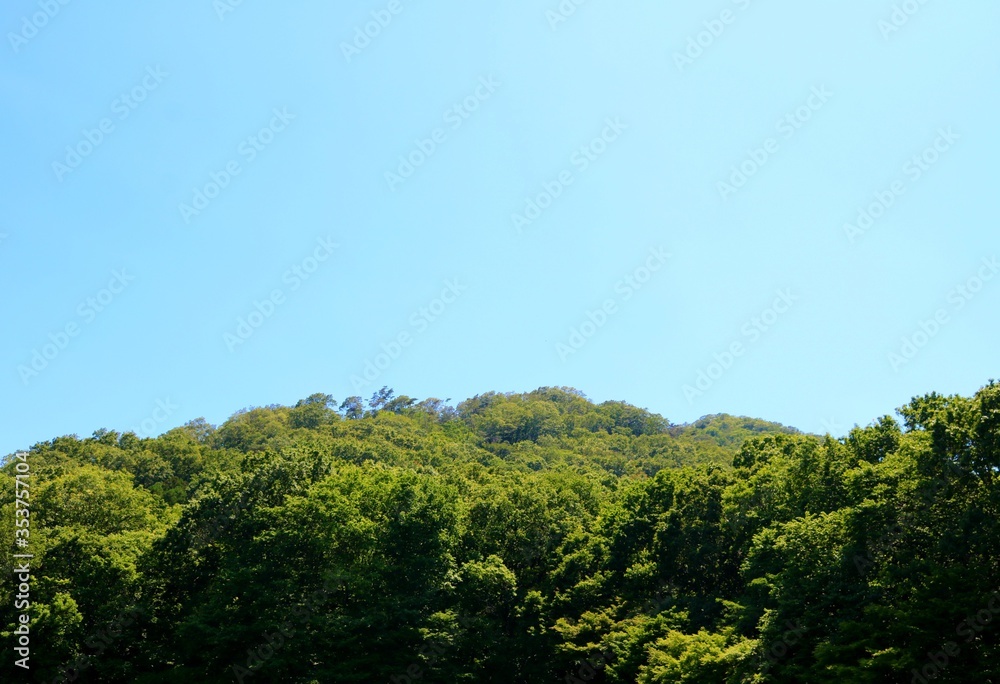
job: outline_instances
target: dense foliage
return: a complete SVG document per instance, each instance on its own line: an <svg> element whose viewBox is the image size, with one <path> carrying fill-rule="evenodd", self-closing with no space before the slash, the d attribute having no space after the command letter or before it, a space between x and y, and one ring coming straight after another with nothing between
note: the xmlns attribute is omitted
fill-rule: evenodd
<svg viewBox="0 0 1000 684"><path fill-rule="evenodd" d="M61 437L31 448L32 680L91 682L502 682L717 683L1000 682L1000 639L993 619L1000 610L1000 384L988 383L973 398L928 394L842 439L806 435L773 423L722 415L681 426L624 402L592 403L571 388L543 388L527 394L480 394L453 407L435 398L419 402L384 388L366 402L314 394L294 405L241 410L217 429L199 419L151 440L100 429L92 438ZM0 590L0 680L23 680L11 648L13 587L6 581ZM13 545L13 462L0 471L0 544Z"/></svg>

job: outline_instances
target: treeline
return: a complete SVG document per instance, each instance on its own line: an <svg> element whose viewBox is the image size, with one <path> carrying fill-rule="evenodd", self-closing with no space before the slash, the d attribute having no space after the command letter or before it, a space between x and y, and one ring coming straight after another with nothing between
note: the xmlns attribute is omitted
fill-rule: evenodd
<svg viewBox="0 0 1000 684"><path fill-rule="evenodd" d="M218 428L198 419L150 440L101 429L90 438L60 437L31 447L32 682L180 682L613 683L1000 682L1000 642L994 620L1000 612L1000 385L991 381L972 397L925 395L841 439L808 435L770 422L720 415L682 426L624 402L593 403L571 388L544 388L525 394L485 393L457 404L398 396L385 387L367 400L315 394L293 405L241 410ZM14 586L6 580L0 589L0 680L25 681L25 673L13 665ZM0 467L0 544L14 546L14 462ZM8 578L14 566L8 553L2 570Z"/></svg>

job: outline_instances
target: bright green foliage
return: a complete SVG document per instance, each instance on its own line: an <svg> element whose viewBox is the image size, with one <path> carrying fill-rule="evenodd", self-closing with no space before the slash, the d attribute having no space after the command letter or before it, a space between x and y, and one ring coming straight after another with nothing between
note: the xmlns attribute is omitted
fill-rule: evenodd
<svg viewBox="0 0 1000 684"><path fill-rule="evenodd" d="M839 440L749 418L716 415L682 426L619 400L595 404L572 388L545 387L525 394L485 393L452 406L437 398L420 401L383 387L366 400L315 393L293 405L243 409L217 428L199 419L151 440L100 429L91 438L61 437L31 448L32 681L52 682L70 665L67 681L159 683L278 682L666 684L680 682L721 684L926 682L1000 683L1000 385L991 382L972 397L927 395ZM0 584L0 681L24 680L13 665L14 587ZM14 461L0 468L0 544L14 544ZM0 570L9 576L14 566L7 555Z"/></svg>

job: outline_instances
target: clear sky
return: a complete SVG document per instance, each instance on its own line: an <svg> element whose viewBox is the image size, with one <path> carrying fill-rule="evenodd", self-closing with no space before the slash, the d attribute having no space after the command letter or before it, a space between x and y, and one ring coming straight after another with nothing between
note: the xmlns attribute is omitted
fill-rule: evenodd
<svg viewBox="0 0 1000 684"><path fill-rule="evenodd" d="M838 436L928 391L970 394L997 373L1000 289L996 210L1000 6L986 2L847 0L835 3L747 0L689 3L378 1L356 3L201 0L98 3L18 0L1 8L3 209L0 219L2 453L65 434L88 436L97 428L159 433L199 416L218 424L242 406L292 403L314 392L368 397L383 384L409 396L461 399L487 391L526 391L544 385L573 385L595 400L624 399L682 423L716 412L752 415Z"/></svg>

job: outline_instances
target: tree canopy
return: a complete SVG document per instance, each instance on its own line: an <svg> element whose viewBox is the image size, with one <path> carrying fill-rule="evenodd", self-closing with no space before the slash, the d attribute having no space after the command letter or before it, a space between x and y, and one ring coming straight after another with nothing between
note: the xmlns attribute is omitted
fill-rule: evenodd
<svg viewBox="0 0 1000 684"><path fill-rule="evenodd" d="M683 426L623 401L593 402L573 388L544 387L524 394L488 392L462 401L411 398L384 387L367 399L315 393L290 406L253 407L239 411L217 428L200 418L153 439L101 429L88 438L60 437L33 445L26 456L31 465L33 681L170 683L188 682L546 682L669 683L1000 682L1000 585L1000 384L991 381L971 397L927 394L837 440L750 418L715 414ZM14 586L0 584L0 680L24 680L13 664ZM3 544L13 547L14 461L0 467ZM2 571L10 577L15 565L7 554Z"/></svg>

